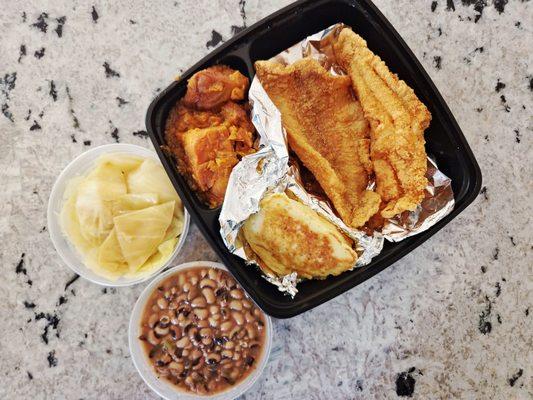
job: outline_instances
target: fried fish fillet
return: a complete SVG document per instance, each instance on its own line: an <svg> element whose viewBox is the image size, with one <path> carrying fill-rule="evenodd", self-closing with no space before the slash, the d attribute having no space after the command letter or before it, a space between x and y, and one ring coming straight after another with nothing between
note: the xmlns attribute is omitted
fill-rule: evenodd
<svg viewBox="0 0 533 400"><path fill-rule="evenodd" d="M280 277L296 271L299 277L324 279L329 275L337 275L354 267L358 255L352 248L350 241L341 234L335 226L307 206L282 194L278 193L266 196L260 203L260 210L248 218L242 228L245 239L267 269Z"/></svg>
<svg viewBox="0 0 533 400"><path fill-rule="evenodd" d="M316 60L305 58L287 66L273 61L257 61L255 66L258 77L265 90L280 112L287 132L289 145L320 184L344 222L348 225L355 227L361 226L379 210L380 198L377 193L366 190L371 166L369 158L369 128L359 104L351 93L351 79L347 76L334 76L324 69Z"/></svg>
<svg viewBox="0 0 533 400"><path fill-rule="evenodd" d="M339 63L348 73L352 81L353 87L360 102L365 116L370 123L371 131L370 155L376 178L376 190L380 195L383 202L381 216L385 218L389 218L406 210L414 210L424 197L424 190L427 184L426 173L427 165L425 148L424 131L429 125L432 115L407 84L390 71L384 62L368 49L366 41L346 27L341 32L334 46L335 55Z"/></svg>

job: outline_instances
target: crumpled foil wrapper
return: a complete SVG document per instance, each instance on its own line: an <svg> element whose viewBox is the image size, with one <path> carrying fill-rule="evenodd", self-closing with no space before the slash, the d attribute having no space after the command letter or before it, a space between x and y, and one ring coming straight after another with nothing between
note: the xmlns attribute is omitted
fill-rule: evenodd
<svg viewBox="0 0 533 400"><path fill-rule="evenodd" d="M308 192L301 181L298 165L290 161L286 133L282 125L281 115L266 93L257 77L254 77L249 90L249 101L252 108L251 118L259 137L259 150L255 153L244 157L234 168L230 177L219 219L221 236L229 251L244 259L248 264L259 265L239 234L240 228L248 217L259 210L259 202L267 194L279 192L290 193L332 223L355 242L358 259L353 268L369 264L373 258L381 252L385 240L396 242L424 231L435 224L454 208L454 199L450 179L439 171L434 161L428 157L427 185L425 198L415 211L403 213L387 220L379 231L367 232L349 227L333 212L329 202ZM335 62L331 49L332 42L345 25L335 24L322 31L310 36L274 57L272 59L285 64L290 64L304 57L311 57L317 60L333 74L340 75L345 73ZM295 272L281 277L263 271L264 278L278 287L280 291L293 296L298 292L296 286L300 279ZM376 182L369 182L369 188L373 188Z"/></svg>

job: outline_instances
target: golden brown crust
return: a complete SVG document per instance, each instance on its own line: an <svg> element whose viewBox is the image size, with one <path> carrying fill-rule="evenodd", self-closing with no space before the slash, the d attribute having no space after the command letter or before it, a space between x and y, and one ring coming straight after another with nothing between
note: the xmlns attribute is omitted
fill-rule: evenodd
<svg viewBox="0 0 533 400"><path fill-rule="evenodd" d="M354 267L357 257L356 252L352 249L350 241L341 234L334 225L320 216L313 210L295 200L291 199L284 194L272 194L262 200L259 212L249 217L243 226L243 235L252 249L260 259L260 264L264 264L267 270L279 276L297 272L299 277L324 279L329 275L337 275Z"/></svg>
<svg viewBox="0 0 533 400"><path fill-rule="evenodd" d="M412 89L389 70L383 61L368 49L366 41L346 27L341 32L334 47L337 60L349 74L355 91L371 128L371 157L376 177L376 189L385 203L381 214L385 219L407 210L414 210L424 197L424 190L427 184L425 176L427 167L427 158L424 146L424 130L429 126L431 115L425 106L417 97Z"/></svg>
<svg viewBox="0 0 533 400"><path fill-rule="evenodd" d="M288 136L289 145L320 184L345 223L355 227L361 226L378 210L380 199L376 193L365 190L368 183L369 162L368 149L369 128L359 104L352 95L350 78L346 76L335 76L326 71L317 61L310 59L303 59L287 67L274 61L259 61L255 63L256 72L266 92L281 113Z"/></svg>

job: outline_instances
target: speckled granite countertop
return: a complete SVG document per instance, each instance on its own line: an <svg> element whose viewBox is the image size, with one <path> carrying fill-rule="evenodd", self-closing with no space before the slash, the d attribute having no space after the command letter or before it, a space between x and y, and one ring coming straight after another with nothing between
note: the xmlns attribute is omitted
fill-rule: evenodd
<svg viewBox="0 0 533 400"><path fill-rule="evenodd" d="M261 381L245 396L250 399L379 399L410 395L414 398L529 399L533 397L532 314L532 153L533 64L531 54L533 5L527 0L397 0L376 2L420 59L454 112L485 174L481 196L469 208L428 242L365 284L297 318L276 322L276 339L283 352L277 360L269 364ZM289 2L284 0L184 1L63 1L43 2L27 0L4 2L0 16L0 171L2 187L0 194L1 279L0 392L1 399L133 399L156 398L136 373L128 354L127 325L131 309L143 286L106 290L76 277L58 258L48 237L45 208L53 181L73 157L92 147L119 141L151 146L144 130L144 115L150 100L175 76L236 32ZM194 225L179 261L217 260Z"/></svg>

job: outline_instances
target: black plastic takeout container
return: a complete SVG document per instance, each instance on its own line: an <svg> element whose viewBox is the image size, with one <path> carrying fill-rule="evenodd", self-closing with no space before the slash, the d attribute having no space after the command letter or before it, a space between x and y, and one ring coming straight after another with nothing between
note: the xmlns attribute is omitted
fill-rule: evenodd
<svg viewBox="0 0 533 400"><path fill-rule="evenodd" d="M264 311L274 317L287 318L300 314L325 302L358 285L381 271L420 245L453 219L471 203L478 194L481 186L481 171L455 119L433 83L417 59L399 35L376 7L369 0L303 0L295 3L265 18L237 35L216 49L191 68L158 95L149 107L146 118L147 129L154 146L171 180L195 223L223 262L249 294ZM451 178L456 204L451 213L427 231L397 243L386 243L382 252L367 266L324 280L304 281L297 286L299 291L294 299L279 292L277 288L262 278L259 271L228 251L220 237L218 217L220 209L211 210L202 204L176 169L174 160L163 151L161 146L165 144L165 123L170 110L185 93L187 81L195 72L216 64L225 64L240 71L251 79L254 75L253 63L258 60L270 58L304 38L338 22L344 23L367 40L369 48L383 59L392 71L396 73L412 87L431 112L433 118L430 126L425 133L427 153L435 158L440 170Z"/></svg>

